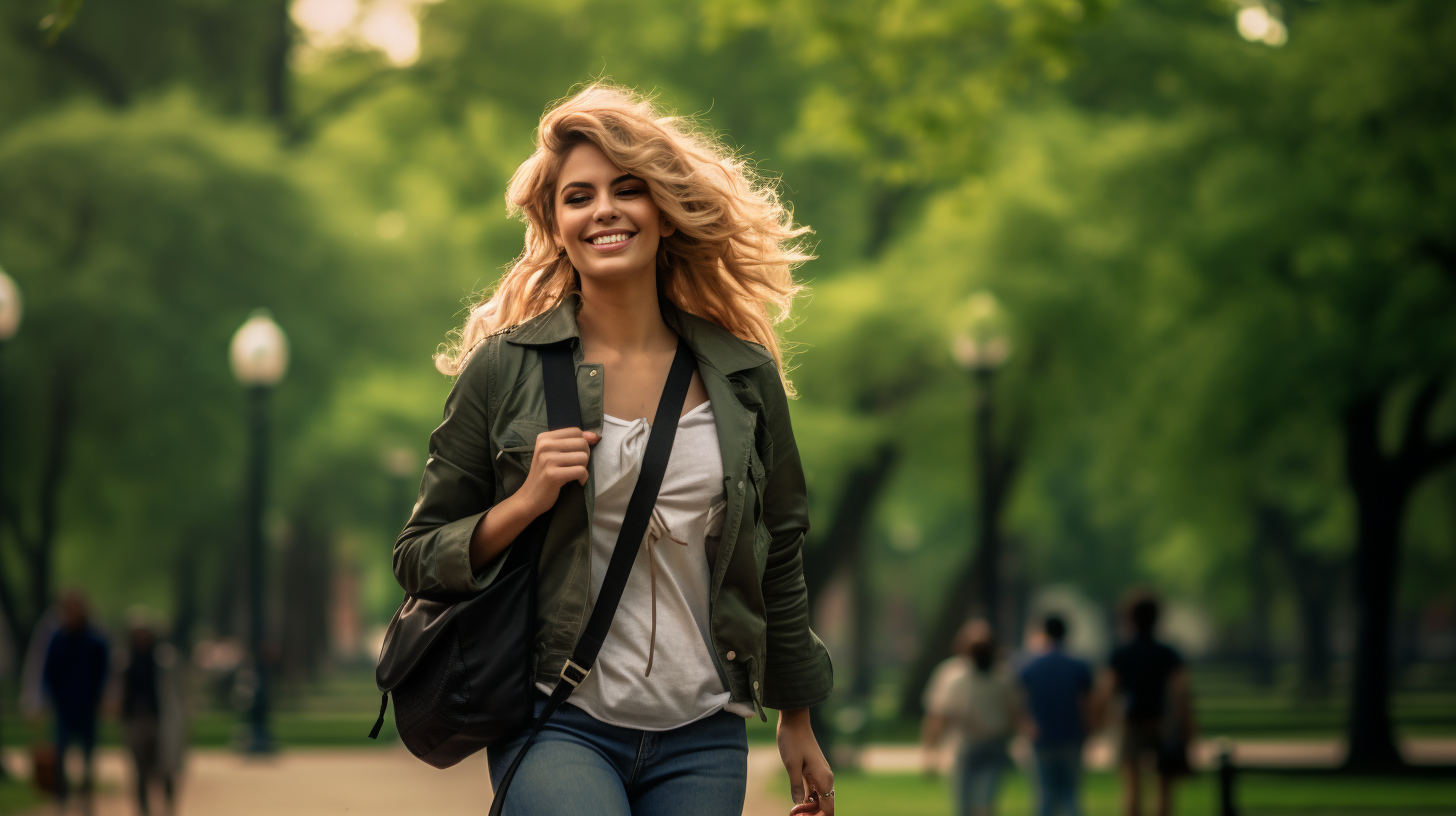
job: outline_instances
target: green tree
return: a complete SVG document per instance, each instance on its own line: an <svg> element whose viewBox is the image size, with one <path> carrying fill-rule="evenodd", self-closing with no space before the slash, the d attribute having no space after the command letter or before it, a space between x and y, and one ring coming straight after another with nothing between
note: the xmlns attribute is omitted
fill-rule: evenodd
<svg viewBox="0 0 1456 816"><path fill-rule="evenodd" d="M104 608L168 594L177 558L199 559L208 570L229 570L242 463L243 400L225 361L229 337L253 307L268 306L291 338L293 364L277 403L282 444L329 390L341 364L368 349L373 312L357 273L366 266L320 223L309 195L282 168L265 132L218 123L182 99L170 99L118 115L84 105L14 128L0 144L0 253L25 294L29 313L22 334L10 345L11 443L8 447L5 567L0 599L16 640L22 644L51 596L55 564L71 580L92 579ZM49 428L44 434L15 434L14 428Z"/></svg>

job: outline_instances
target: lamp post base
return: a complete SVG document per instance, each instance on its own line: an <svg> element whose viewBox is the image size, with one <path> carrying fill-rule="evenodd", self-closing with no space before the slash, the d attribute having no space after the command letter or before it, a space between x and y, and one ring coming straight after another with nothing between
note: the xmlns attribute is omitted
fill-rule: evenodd
<svg viewBox="0 0 1456 816"><path fill-rule="evenodd" d="M243 723L239 729L235 742L236 750L244 754L256 756L265 756L277 753L278 747L267 727L256 723Z"/></svg>

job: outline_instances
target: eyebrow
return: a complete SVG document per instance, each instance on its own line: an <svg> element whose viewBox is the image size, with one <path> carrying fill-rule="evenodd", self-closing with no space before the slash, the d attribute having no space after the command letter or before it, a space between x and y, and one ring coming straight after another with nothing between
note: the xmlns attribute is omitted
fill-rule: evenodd
<svg viewBox="0 0 1456 816"><path fill-rule="evenodd" d="M641 181L641 179L630 173L626 173L614 179L613 179L609 186L614 186L628 180L634 180ZM574 181L563 186L563 191L567 189L577 187L591 189L593 185L584 181Z"/></svg>

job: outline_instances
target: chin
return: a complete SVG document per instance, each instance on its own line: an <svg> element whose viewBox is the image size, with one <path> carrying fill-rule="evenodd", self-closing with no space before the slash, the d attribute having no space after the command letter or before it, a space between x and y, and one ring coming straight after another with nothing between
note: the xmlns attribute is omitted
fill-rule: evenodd
<svg viewBox="0 0 1456 816"><path fill-rule="evenodd" d="M601 283L616 283L642 273L644 269L655 272L655 260L650 258L618 257L620 258L587 258L582 262L574 262L575 267L582 278Z"/></svg>

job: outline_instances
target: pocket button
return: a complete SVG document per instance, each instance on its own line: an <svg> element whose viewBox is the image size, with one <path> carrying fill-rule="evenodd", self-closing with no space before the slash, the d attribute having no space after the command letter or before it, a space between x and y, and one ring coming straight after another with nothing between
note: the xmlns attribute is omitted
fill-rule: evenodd
<svg viewBox="0 0 1456 816"><path fill-rule="evenodd" d="M736 659L736 652L731 650L727 652L726 656L729 661L732 661Z"/></svg>

